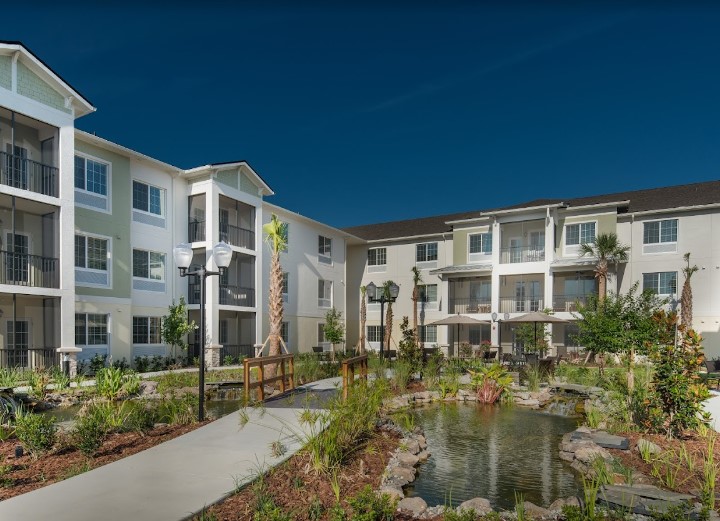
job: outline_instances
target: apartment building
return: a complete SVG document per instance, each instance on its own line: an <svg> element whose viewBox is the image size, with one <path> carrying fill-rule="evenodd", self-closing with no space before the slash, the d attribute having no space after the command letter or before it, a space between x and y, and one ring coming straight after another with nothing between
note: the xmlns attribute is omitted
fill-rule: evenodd
<svg viewBox="0 0 720 521"><path fill-rule="evenodd" d="M399 317L412 315L412 267L417 267L422 272L421 334L426 344L439 344L452 355L464 341L476 346L486 339L506 353L517 347L514 325L504 321L528 312L549 309L569 323L547 326L554 348L577 348L576 305L598 290L594 274L595 259L580 255L580 244L591 241L600 233L616 232L622 243L631 246L628 262L618 265L608 284L608 290L625 292L637 281L642 289L651 289L677 305L682 284L683 255L688 252L699 270L693 278L694 328L703 334L706 353L717 357L720 353L720 181L579 198L539 200L503 208L348 228L344 231L363 239L349 244L348 269L350 288L392 279L402 287L394 308L394 342L400 338ZM455 328L428 326L429 322L455 314L467 315L486 323ZM380 342L379 305L368 307L367 336L373 348ZM359 296L348 295L348 338L358 337Z"/></svg>

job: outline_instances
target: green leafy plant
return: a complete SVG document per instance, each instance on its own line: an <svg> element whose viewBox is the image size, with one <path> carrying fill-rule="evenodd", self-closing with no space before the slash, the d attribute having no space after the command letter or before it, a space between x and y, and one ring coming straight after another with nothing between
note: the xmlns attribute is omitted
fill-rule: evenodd
<svg viewBox="0 0 720 521"><path fill-rule="evenodd" d="M97 415L79 415L75 421L75 425L71 433L71 438L73 445L87 457L92 457L102 445L106 432L106 426Z"/></svg>
<svg viewBox="0 0 720 521"><path fill-rule="evenodd" d="M407 388L409 382L413 374L413 368L411 364L404 360L398 360L393 366L393 370L392 385L394 389L400 392L404 392Z"/></svg>
<svg viewBox="0 0 720 521"><path fill-rule="evenodd" d="M11 388L17 387L21 382L29 378L29 374L27 376L24 370L18 368L11 367L7 368L0 368L0 387L4 387Z"/></svg>
<svg viewBox="0 0 720 521"><path fill-rule="evenodd" d="M478 402L491 404L496 402L504 392L508 391L513 379L500 364L495 363L481 368L478 372L470 371L472 383L475 385Z"/></svg>
<svg viewBox="0 0 720 521"><path fill-rule="evenodd" d="M28 412L23 408L19 408L16 413L15 434L18 439L29 453L35 457L51 449L56 440L57 428L54 418Z"/></svg>
<svg viewBox="0 0 720 521"><path fill-rule="evenodd" d="M69 375L66 375L64 371L60 367L54 366L51 371L51 379L54 385L54 389L57 391L65 389L70 386L71 379Z"/></svg>
<svg viewBox="0 0 720 521"><path fill-rule="evenodd" d="M90 360L88 369L91 374L95 374L106 366L107 356L106 354L102 355L96 353Z"/></svg>
<svg viewBox="0 0 720 521"><path fill-rule="evenodd" d="M514 492L515 502L515 508L514 508L516 516L517 521L527 521L527 514L525 509L524 498L523 494L516 491Z"/></svg>
<svg viewBox="0 0 720 521"><path fill-rule="evenodd" d="M41 370L36 370L29 373L29 383L32 394L34 396L40 400L44 400L48 391L47 387L50 382L50 375L48 372Z"/></svg>
<svg viewBox="0 0 720 521"><path fill-rule="evenodd" d="M123 371L120 369L112 367L103 367L97 371L95 376L97 393L108 399L115 399L119 397L123 386Z"/></svg>
<svg viewBox="0 0 720 521"><path fill-rule="evenodd" d="M354 496L348 499L348 503L352 511L351 519L354 521L392 521L394 517L395 507L395 502L386 494L376 494L368 484Z"/></svg>
<svg viewBox="0 0 720 521"><path fill-rule="evenodd" d="M423 357L423 352L421 347L416 340L415 330L409 326L409 321L407 316L403 316L400 325L401 335L401 339L398 345L398 360L408 364L410 371L414 373L420 371L422 367Z"/></svg>
<svg viewBox="0 0 720 521"><path fill-rule="evenodd" d="M326 313L323 329L325 340L331 344L331 360L335 361L335 345L344 341L344 325L342 321L342 312L339 311L334 307Z"/></svg>
<svg viewBox="0 0 720 521"><path fill-rule="evenodd" d="M235 359L234 357L230 355L226 355L223 359L223 365L228 366L233 365L234 361L235 363Z"/></svg>
<svg viewBox="0 0 720 521"><path fill-rule="evenodd" d="M527 364L524 368L524 375L527 382L528 391L535 392L539 391L542 377L542 374L538 365Z"/></svg>
<svg viewBox="0 0 720 521"><path fill-rule="evenodd" d="M161 332L163 341L172 347L173 355L177 357L177 349L186 350L187 346L185 339L195 328L195 321L188 321L187 307L183 296L181 296L178 304L172 303L168 308L168 315L164 316L161 322L162 331Z"/></svg>
<svg viewBox="0 0 720 521"><path fill-rule="evenodd" d="M149 360L147 356L137 356L134 360L134 364L135 368L138 373L143 373L148 371L149 367Z"/></svg>

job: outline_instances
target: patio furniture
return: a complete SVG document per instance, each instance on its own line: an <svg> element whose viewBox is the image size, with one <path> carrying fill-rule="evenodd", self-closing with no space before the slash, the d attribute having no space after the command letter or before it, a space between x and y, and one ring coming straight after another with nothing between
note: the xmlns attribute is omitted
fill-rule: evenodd
<svg viewBox="0 0 720 521"><path fill-rule="evenodd" d="M489 362L496 359L497 351L488 350L483 352L483 361L485 362Z"/></svg>
<svg viewBox="0 0 720 521"><path fill-rule="evenodd" d="M504 366L512 366L513 364L513 355L510 353L503 353L501 359L501 364Z"/></svg>
<svg viewBox="0 0 720 521"><path fill-rule="evenodd" d="M397 357L397 350L388 350L387 353L387 358L391 360L395 360Z"/></svg>
<svg viewBox="0 0 720 521"><path fill-rule="evenodd" d="M709 389L714 382L715 389L720 388L720 360L705 360L704 362L707 372L705 379L706 384Z"/></svg>
<svg viewBox="0 0 720 521"><path fill-rule="evenodd" d="M523 356L525 356L525 362L527 365L538 366L539 362L539 355L536 353L527 353Z"/></svg>

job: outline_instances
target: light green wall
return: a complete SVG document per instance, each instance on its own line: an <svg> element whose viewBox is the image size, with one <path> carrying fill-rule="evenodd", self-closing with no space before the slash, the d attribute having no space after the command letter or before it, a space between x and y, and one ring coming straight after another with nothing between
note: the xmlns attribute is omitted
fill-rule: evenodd
<svg viewBox="0 0 720 521"><path fill-rule="evenodd" d="M76 138L75 144L76 150L109 162L111 166L110 194L112 214L76 207L75 214L75 225L77 230L112 237L112 289L77 287L75 293L85 295L130 298L131 294L131 244L130 237L131 215L131 186L130 159L83 142Z"/></svg>
<svg viewBox="0 0 720 521"><path fill-rule="evenodd" d="M71 110L65 107L65 100L63 96L56 91L21 62L17 62L17 93L66 113L71 113Z"/></svg>
<svg viewBox="0 0 720 521"><path fill-rule="evenodd" d="M490 225L488 225L478 227L457 229L453 229L453 264L458 265L467 264L468 235L478 233L487 233L491 231Z"/></svg>
<svg viewBox="0 0 720 521"><path fill-rule="evenodd" d="M241 172L240 177L240 190L244 192L254 196L258 196L258 188L250 179L247 175Z"/></svg>
<svg viewBox="0 0 720 521"><path fill-rule="evenodd" d="M557 221L557 225L555 239L556 256L562 256L562 243L565 224L571 224L584 222L597 221L596 234L607 233L617 233L617 213L604 213L606 214L584 215L571 215L559 217Z"/></svg>
<svg viewBox="0 0 720 521"><path fill-rule="evenodd" d="M9 56L0 56L0 87L10 90L12 86L12 58Z"/></svg>
<svg viewBox="0 0 720 521"><path fill-rule="evenodd" d="M238 189L238 174L237 170L226 170L217 173L217 181L225 185L233 188Z"/></svg>

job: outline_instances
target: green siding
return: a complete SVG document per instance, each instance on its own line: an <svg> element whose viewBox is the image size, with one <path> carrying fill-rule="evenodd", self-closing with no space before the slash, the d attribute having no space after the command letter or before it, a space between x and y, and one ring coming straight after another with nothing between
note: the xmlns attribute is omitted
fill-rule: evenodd
<svg viewBox="0 0 720 521"><path fill-rule="evenodd" d="M237 170L225 170L218 173L216 178L218 182L230 187L237 189L238 187L238 174Z"/></svg>
<svg viewBox="0 0 720 521"><path fill-rule="evenodd" d="M488 225L479 227L458 229L453 230L453 264L456 265L466 264L468 261L468 235L478 233L488 233L492 228Z"/></svg>
<svg viewBox="0 0 720 521"><path fill-rule="evenodd" d="M72 111L65 107L65 98L23 64L18 61L17 68L17 93L66 113L71 113Z"/></svg>
<svg viewBox="0 0 720 521"><path fill-rule="evenodd" d="M259 192L258 188L250 179L245 173L241 173L240 178L240 190L244 192L254 196L258 196L258 192Z"/></svg>
<svg viewBox="0 0 720 521"><path fill-rule="evenodd" d="M8 56L0 56L0 87L10 90L12 86L12 57Z"/></svg>
<svg viewBox="0 0 720 521"><path fill-rule="evenodd" d="M555 239L556 256L562 256L562 243L565 224L571 224L584 222L597 221L596 234L607 233L617 233L617 213L606 213L597 215L581 215L567 216L558 218Z"/></svg>
<svg viewBox="0 0 720 521"><path fill-rule="evenodd" d="M111 167L110 193L111 197L111 214L84 208L76 207L75 214L75 225L77 230L112 237L112 289L77 287L75 292L81 295L104 296L130 298L131 294L131 243L130 239L131 227L131 185L130 162L129 158L119 155L75 139L76 151L96 157L110 163Z"/></svg>

